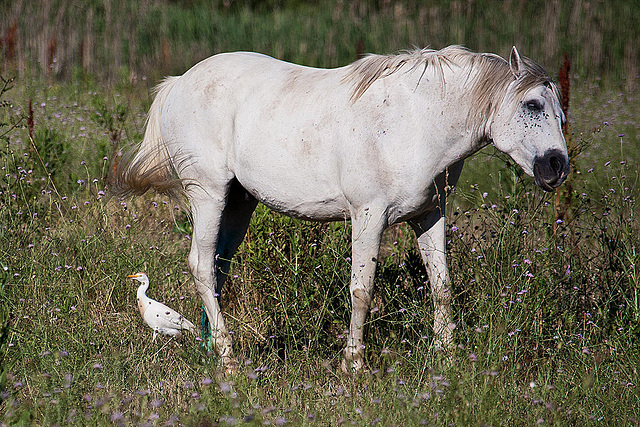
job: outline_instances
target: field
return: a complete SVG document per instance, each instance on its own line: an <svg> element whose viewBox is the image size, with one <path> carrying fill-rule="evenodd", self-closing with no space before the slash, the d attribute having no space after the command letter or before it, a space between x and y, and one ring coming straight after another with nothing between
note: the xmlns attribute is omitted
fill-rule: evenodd
<svg viewBox="0 0 640 427"><path fill-rule="evenodd" d="M640 221L638 217L640 140L638 56L640 8L629 0L606 6L595 2L402 2L364 1L306 2L270 0L208 4L197 0L157 2L114 0L87 2L83 7L72 1L15 2L0 4L0 165L0 425L338 425L637 425L640 421ZM141 140L152 87L162 75L181 73L198 60L224 50L254 50L312 66L337 66L353 61L361 51L392 52L417 45L437 48L456 43L506 56L513 44L557 76L566 51L572 67L568 142L572 156L572 175L557 193L544 193L503 155L488 147L468 161L454 194L448 199L447 248L453 285L456 350L449 362L431 348L433 315L429 286L411 230L403 225L387 230L378 265L375 294L366 332L366 373L348 377L338 369L349 322L350 224L319 224L289 219L259 207L236 258L221 301L243 367L237 376L221 375L214 356L202 348L199 337L151 340L152 332L142 321L135 305L136 284L125 275L146 270L151 280L150 296L175 308L199 326L202 308L186 264L191 228L188 215L171 200L151 194L129 200L110 197L107 182L113 159L125 148Z"/></svg>

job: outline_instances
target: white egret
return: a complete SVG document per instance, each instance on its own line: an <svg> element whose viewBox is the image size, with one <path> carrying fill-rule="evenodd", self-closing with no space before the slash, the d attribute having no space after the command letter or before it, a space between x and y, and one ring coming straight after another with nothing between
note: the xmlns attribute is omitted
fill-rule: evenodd
<svg viewBox="0 0 640 427"><path fill-rule="evenodd" d="M138 288L137 293L137 302L140 313L144 320L154 331L153 340L155 340L157 334L161 334L175 337L180 335L182 330L187 330L191 332L195 332L195 325L179 313L165 305L148 297L146 293L149 286L149 279L145 273L136 273L126 277L142 282Z"/></svg>

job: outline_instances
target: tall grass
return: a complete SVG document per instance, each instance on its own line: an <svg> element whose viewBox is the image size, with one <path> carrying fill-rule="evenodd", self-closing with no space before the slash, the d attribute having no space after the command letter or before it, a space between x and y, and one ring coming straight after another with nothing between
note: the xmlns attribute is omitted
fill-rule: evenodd
<svg viewBox="0 0 640 427"><path fill-rule="evenodd" d="M489 51L505 55L514 44L526 55L547 65L559 64L564 51L572 58L575 73L581 77L625 79L630 87L638 79L638 54L640 10L632 0L608 3L577 0L562 2L496 2L487 0L418 2L414 1L387 2L367 1L291 2L289 6L260 2L252 6L244 2L231 2L231 7L207 1L153 2L134 0L112 0L79 3L71 0L46 0L42 2L15 0L0 5L0 33L3 38L4 71L9 67L17 67L22 76L42 72L48 75L66 77L87 73L111 80L122 74L138 79L149 75L155 79L159 73L182 73L197 61L216 53L233 50L259 51L286 60L312 66L333 67L351 63L361 52L387 53L414 46L440 48L450 44L463 44L476 51Z"/></svg>

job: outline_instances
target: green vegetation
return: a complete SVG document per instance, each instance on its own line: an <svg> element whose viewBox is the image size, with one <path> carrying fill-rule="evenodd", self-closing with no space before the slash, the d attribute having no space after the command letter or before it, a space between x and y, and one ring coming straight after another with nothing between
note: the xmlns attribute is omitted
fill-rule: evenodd
<svg viewBox="0 0 640 427"><path fill-rule="evenodd" d="M532 2L437 2L431 3L337 2L328 7L294 1L271 1L209 6L196 0L172 2L93 1L81 3L50 0L34 11L39 2L3 3L0 104L0 425L172 425L286 424L429 425L637 424L640 420L640 316L639 129L636 49L630 53L625 46L638 42L638 7L631 2L577 8L580 2L557 4L558 16L550 18L549 5ZM148 88L165 72L180 73L198 59L223 50L251 49L311 65L337 66L355 59L360 37L367 51L387 52L416 45L462 43L477 49L505 54L512 43L555 73L566 49L573 62L570 124L576 152L573 173L558 195L544 193L504 157L487 148L469 161L448 207L448 250L454 292L457 348L450 364L431 349L433 313L428 284L410 229L400 225L385 235L367 335L367 373L352 379L338 371L350 313L348 290L350 243L349 223L319 224L292 220L259 207L234 264L221 301L243 365L240 375L225 378L194 336L155 340L135 309L135 285L125 275L145 270L152 280L149 295L177 309L198 325L201 314L199 298L186 268L190 226L188 216L171 201L152 195L131 200L109 199L105 179L117 151L140 140L149 99ZM50 37L36 38L44 28L58 28L52 71L41 71L35 64L46 64ZM9 58L11 27L18 16L13 58Z"/></svg>
<svg viewBox="0 0 640 427"><path fill-rule="evenodd" d="M640 20L640 10L634 0L622 0L605 4L575 0L559 2L495 1L418 1L338 0L325 2L290 0L221 1L185 0L172 1L112 0L79 2L72 0L45 0L41 2L14 0L0 5L0 19L5 57L17 65L21 73L43 72L52 76L76 77L86 74L114 81L123 76L138 80L149 74L154 81L164 73L182 73L196 62L216 53L237 50L258 51L286 60L311 66L334 67L348 64L362 52L388 53L417 46L439 48L452 44L461 44L477 51L489 51L506 56L513 44L523 53L546 66L558 66L565 51L573 61L573 72L578 77L627 79L630 85L638 75L640 32L637 25Z"/></svg>

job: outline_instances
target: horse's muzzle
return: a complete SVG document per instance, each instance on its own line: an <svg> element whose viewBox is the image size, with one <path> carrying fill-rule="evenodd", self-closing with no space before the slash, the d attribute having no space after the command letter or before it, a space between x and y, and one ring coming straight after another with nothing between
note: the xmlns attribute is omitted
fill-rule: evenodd
<svg viewBox="0 0 640 427"><path fill-rule="evenodd" d="M563 183L567 177L570 171L568 156L559 150L553 149L545 152L543 156L536 156L534 159L533 171L536 184L546 191L551 191Z"/></svg>

